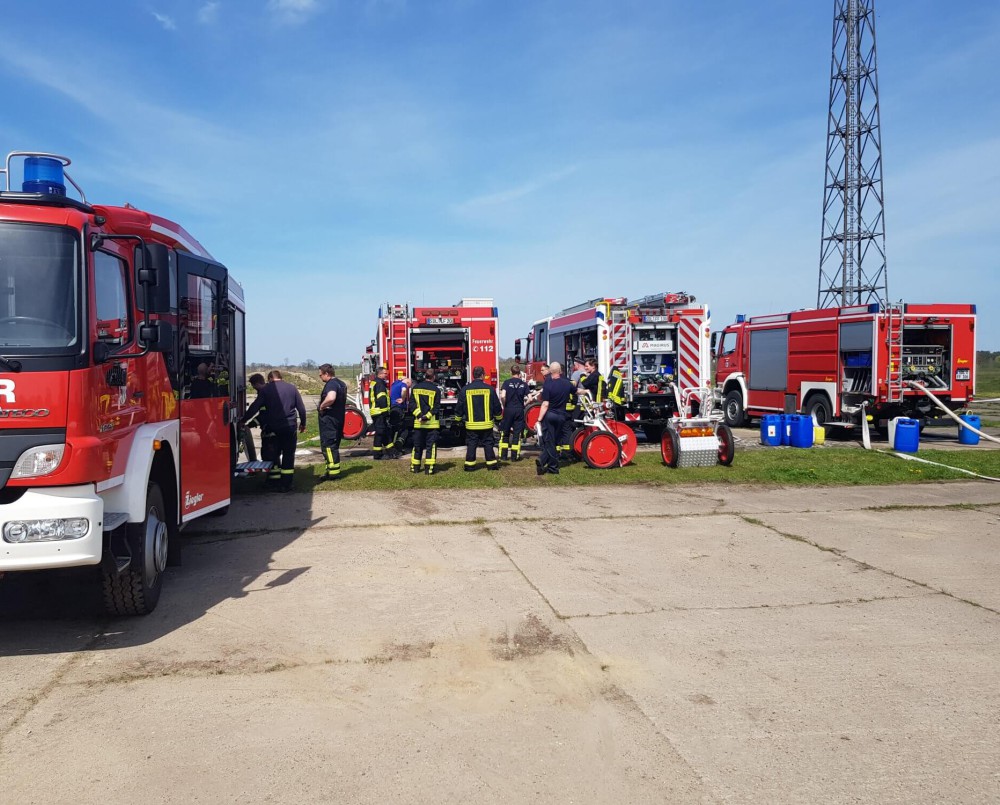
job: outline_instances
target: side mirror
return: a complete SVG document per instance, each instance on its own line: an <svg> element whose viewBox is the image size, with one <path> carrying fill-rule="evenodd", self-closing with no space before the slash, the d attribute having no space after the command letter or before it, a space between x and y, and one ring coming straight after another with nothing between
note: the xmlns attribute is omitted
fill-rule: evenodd
<svg viewBox="0 0 1000 805"><path fill-rule="evenodd" d="M516 339L514 343L514 347L515 359L520 363L521 355L521 339Z"/></svg>
<svg viewBox="0 0 1000 805"><path fill-rule="evenodd" d="M173 347L173 328L169 322L158 320L141 325L139 329L139 339L149 352L169 352Z"/></svg>
<svg viewBox="0 0 1000 805"><path fill-rule="evenodd" d="M711 344L710 349L712 354L716 354L716 348L718 340L718 332L711 332Z"/></svg>
<svg viewBox="0 0 1000 805"><path fill-rule="evenodd" d="M134 260L137 284L143 286L143 292L138 294L141 311L148 313L169 313L171 305L171 291L170 284L172 279L170 250L162 244L149 243L136 248Z"/></svg>
<svg viewBox="0 0 1000 805"><path fill-rule="evenodd" d="M102 364L108 361L110 357L111 350L108 344L102 341L97 341L93 343L91 351L95 364Z"/></svg>

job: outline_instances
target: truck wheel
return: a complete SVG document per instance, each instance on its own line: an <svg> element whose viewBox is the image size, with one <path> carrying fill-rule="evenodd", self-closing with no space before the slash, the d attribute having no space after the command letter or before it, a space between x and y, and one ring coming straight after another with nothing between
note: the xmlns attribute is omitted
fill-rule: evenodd
<svg viewBox="0 0 1000 805"><path fill-rule="evenodd" d="M746 421L746 416L744 411L743 400L741 392L737 390L732 390L725 396L724 403L724 416L725 424L731 427L740 427L744 425Z"/></svg>
<svg viewBox="0 0 1000 805"><path fill-rule="evenodd" d="M830 403L826 396L822 394L811 396L808 401L805 408L805 415L815 417L817 425L822 426L831 420L832 413Z"/></svg>
<svg viewBox="0 0 1000 805"><path fill-rule="evenodd" d="M257 451L249 428L243 428L240 432L240 448L246 457L246 460L251 462L257 460Z"/></svg>
<svg viewBox="0 0 1000 805"><path fill-rule="evenodd" d="M661 456L664 463L667 467L676 468L678 465L680 454L679 436L672 428L666 428L663 433L661 440Z"/></svg>
<svg viewBox="0 0 1000 805"><path fill-rule="evenodd" d="M724 466L729 466L733 463L735 452L734 436L730 428L724 424L720 424L715 432L719 443L718 450L718 463Z"/></svg>
<svg viewBox="0 0 1000 805"><path fill-rule="evenodd" d="M167 565L169 538L169 533L162 493L158 485L153 481L147 488L146 517L141 523L130 523L126 525L126 535L132 554L132 560L129 568L120 574L114 571L104 571L103 586L105 610L112 615L144 615L152 612L158 602L162 585L162 575Z"/></svg>
<svg viewBox="0 0 1000 805"><path fill-rule="evenodd" d="M621 458L622 452L621 445L614 434L604 431L595 431L586 437L583 443L583 457L589 467L596 469L608 469L621 465Z"/></svg>

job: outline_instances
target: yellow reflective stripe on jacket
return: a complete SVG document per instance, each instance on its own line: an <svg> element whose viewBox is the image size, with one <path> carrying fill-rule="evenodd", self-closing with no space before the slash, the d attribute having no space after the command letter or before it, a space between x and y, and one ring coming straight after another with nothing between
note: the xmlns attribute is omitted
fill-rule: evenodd
<svg viewBox="0 0 1000 805"><path fill-rule="evenodd" d="M411 391L411 396L414 402L414 427L417 429L440 429L440 420L433 415L433 403L436 392L427 389L413 388ZM426 419L420 419L425 413L431 413L430 417Z"/></svg>
<svg viewBox="0 0 1000 805"><path fill-rule="evenodd" d="M386 390L376 392L373 385L370 399L369 410L372 416L376 416L387 413L390 409L388 391Z"/></svg>
<svg viewBox="0 0 1000 805"><path fill-rule="evenodd" d="M488 388L482 389L465 389L465 413L466 429L473 430L480 430L493 429L493 420L490 414L490 402L492 389ZM481 398L483 419L477 418L474 401Z"/></svg>

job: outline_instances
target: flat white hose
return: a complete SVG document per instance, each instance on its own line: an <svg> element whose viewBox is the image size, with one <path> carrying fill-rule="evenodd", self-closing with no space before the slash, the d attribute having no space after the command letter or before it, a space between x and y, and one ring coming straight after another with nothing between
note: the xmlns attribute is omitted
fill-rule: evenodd
<svg viewBox="0 0 1000 805"><path fill-rule="evenodd" d="M896 452L885 450L876 451L887 455L891 455L901 459L923 463L948 469L959 473L963 473L978 478L995 482L1000 482L1000 478L993 477L979 474L972 471L943 464L909 454Z"/></svg>
<svg viewBox="0 0 1000 805"><path fill-rule="evenodd" d="M989 441L1000 444L1000 438L991 436L974 427L962 419L941 402L938 398L923 385L915 381L907 381L908 385L920 391L930 398L940 409L957 422L960 426L964 427L983 438Z"/></svg>

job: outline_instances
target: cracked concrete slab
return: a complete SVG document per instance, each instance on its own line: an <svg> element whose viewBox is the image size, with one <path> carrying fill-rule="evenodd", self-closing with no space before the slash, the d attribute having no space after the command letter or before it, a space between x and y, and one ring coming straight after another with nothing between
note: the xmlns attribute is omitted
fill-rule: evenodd
<svg viewBox="0 0 1000 805"><path fill-rule="evenodd" d="M943 800L968 803L997 801L1000 615L921 587L934 579L959 579L969 596L987 598L1000 570L988 554L1000 505L998 485L960 483L872 489L810 490L607 488L411 493L344 493L237 501L227 519L200 522L181 567L169 569L160 608L144 619L107 619L87 599L84 577L6 579L0 592L0 773L5 797L17 802L241 801L366 802L829 802ZM957 523L964 536L945 560L891 536L902 515L927 523ZM812 537L848 520L856 542L832 552L777 534L778 522ZM912 583L864 564L913 569ZM936 530L924 542L945 545Z"/></svg>

